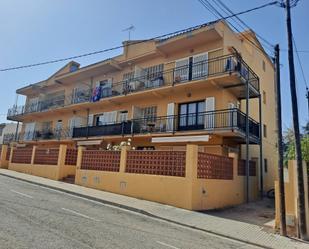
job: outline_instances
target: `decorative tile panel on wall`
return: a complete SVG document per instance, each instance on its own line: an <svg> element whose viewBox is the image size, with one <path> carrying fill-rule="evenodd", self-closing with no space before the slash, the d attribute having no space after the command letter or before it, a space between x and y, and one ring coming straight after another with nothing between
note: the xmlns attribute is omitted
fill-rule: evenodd
<svg viewBox="0 0 309 249"><path fill-rule="evenodd" d="M246 160L240 159L238 161L238 175L241 176L246 176ZM256 162L250 160L249 163L249 175L252 176L256 176Z"/></svg>
<svg viewBox="0 0 309 249"><path fill-rule="evenodd" d="M18 163L27 164L31 164L32 154L32 148L15 148L13 151L12 159L12 163ZM8 159L10 156L7 152ZM8 151L11 151L11 149L8 149Z"/></svg>
<svg viewBox="0 0 309 249"><path fill-rule="evenodd" d="M35 152L34 163L34 164L49 165L56 165L58 164L59 148L37 148Z"/></svg>
<svg viewBox="0 0 309 249"><path fill-rule="evenodd" d="M78 151L77 149L69 149L69 147L66 151L65 165L76 165L77 161L77 157Z"/></svg>
<svg viewBox="0 0 309 249"><path fill-rule="evenodd" d="M119 172L120 166L120 156L121 152L119 151L114 151L94 150L84 150L82 156L81 169L86 170L95 170L106 171Z"/></svg>
<svg viewBox="0 0 309 249"><path fill-rule="evenodd" d="M186 151L136 151L128 151L127 155L126 168L126 173L145 174L159 175L172 176L185 177L185 171Z"/></svg>
<svg viewBox="0 0 309 249"><path fill-rule="evenodd" d="M205 153L203 152L198 152L198 165L197 176L198 178L209 179L219 179L232 180L233 178L233 158Z"/></svg>

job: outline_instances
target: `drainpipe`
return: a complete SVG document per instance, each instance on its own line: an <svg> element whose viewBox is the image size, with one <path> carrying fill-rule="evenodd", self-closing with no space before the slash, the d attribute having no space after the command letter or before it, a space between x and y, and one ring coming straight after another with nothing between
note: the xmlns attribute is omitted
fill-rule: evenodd
<svg viewBox="0 0 309 249"><path fill-rule="evenodd" d="M264 183L263 178L263 154L262 131L262 106L261 102L262 102L261 98L261 94L259 94L259 129L259 155L260 161L259 159L260 169L260 196L262 200L263 198L264 189L263 186Z"/></svg>
<svg viewBox="0 0 309 249"><path fill-rule="evenodd" d="M249 166L250 168L249 159L249 144L250 140L249 133L249 82L247 78L246 83L246 202L249 203Z"/></svg>
<svg viewBox="0 0 309 249"><path fill-rule="evenodd" d="M14 141L17 141L18 134L19 126L19 120L17 123L14 139Z"/></svg>
<svg viewBox="0 0 309 249"><path fill-rule="evenodd" d="M88 139L89 131L89 111L90 111L88 107L87 112L87 122L86 135L87 140Z"/></svg>

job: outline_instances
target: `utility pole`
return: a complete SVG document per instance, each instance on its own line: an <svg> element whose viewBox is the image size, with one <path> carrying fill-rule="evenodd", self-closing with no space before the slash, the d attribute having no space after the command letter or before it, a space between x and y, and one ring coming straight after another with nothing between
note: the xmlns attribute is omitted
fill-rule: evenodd
<svg viewBox="0 0 309 249"><path fill-rule="evenodd" d="M279 45L278 43L275 47L275 54L276 86L276 95L277 93L276 99L277 113L276 117L277 121L278 139L278 154L279 158L278 163L279 188L279 192L280 212L280 234L283 236L287 236L286 225L286 219L285 198L284 179L283 156L283 150L282 127L282 121L281 102L280 69L280 52Z"/></svg>
<svg viewBox="0 0 309 249"><path fill-rule="evenodd" d="M304 187L303 170L301 148L300 137L299 124L298 109L296 88L295 77L294 58L293 51L291 19L291 5L290 0L286 0L285 6L286 10L287 35L288 37L288 54L290 77L290 87L292 104L293 124L294 129L295 145L297 166L298 188L298 214L299 214L298 218L299 230L301 239L306 239L306 223L305 204Z"/></svg>
<svg viewBox="0 0 309 249"><path fill-rule="evenodd" d="M306 87L306 91L307 93L306 93L307 102L308 102L308 118L309 118L309 90L308 87ZM308 120L309 120L309 119Z"/></svg>

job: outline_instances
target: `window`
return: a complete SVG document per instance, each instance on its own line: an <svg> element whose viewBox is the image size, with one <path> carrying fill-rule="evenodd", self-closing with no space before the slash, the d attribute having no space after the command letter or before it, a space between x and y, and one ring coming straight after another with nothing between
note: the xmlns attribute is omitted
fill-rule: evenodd
<svg viewBox="0 0 309 249"><path fill-rule="evenodd" d="M266 64L264 60L262 62L262 66L264 73L266 70Z"/></svg>
<svg viewBox="0 0 309 249"><path fill-rule="evenodd" d="M70 72L74 72L78 70L79 66L75 64L72 64L70 68Z"/></svg>
<svg viewBox="0 0 309 249"><path fill-rule="evenodd" d="M122 123L120 122L126 122L128 119L128 111L120 111L118 115L118 122Z"/></svg>
<svg viewBox="0 0 309 249"><path fill-rule="evenodd" d="M132 72L134 71L123 74L123 80L126 81L132 81L134 78L134 72Z"/></svg>
<svg viewBox="0 0 309 249"><path fill-rule="evenodd" d="M101 96L102 98L112 96L112 79L108 79L106 80L100 81L101 92Z"/></svg>
<svg viewBox="0 0 309 249"><path fill-rule="evenodd" d="M205 101L198 101L200 102L195 102L180 104L179 107L179 129L191 129L195 127L197 128L204 127L205 116L206 115L202 114L205 110Z"/></svg>
<svg viewBox="0 0 309 249"><path fill-rule="evenodd" d="M268 171L268 161L265 157L264 162L264 172L267 173Z"/></svg>
<svg viewBox="0 0 309 249"><path fill-rule="evenodd" d="M263 99L263 103L266 104L266 92L264 90L262 94Z"/></svg>
<svg viewBox="0 0 309 249"><path fill-rule="evenodd" d="M43 122L42 124L42 128L43 132L46 132L51 130L52 128L52 121L47 121L49 122Z"/></svg>
<svg viewBox="0 0 309 249"><path fill-rule="evenodd" d="M162 76L163 68L163 64L157 64L159 65L152 66L144 69L144 73L147 79L151 79L155 78L160 77Z"/></svg>
<svg viewBox="0 0 309 249"><path fill-rule="evenodd" d="M141 109L142 118L146 119L148 121L155 122L157 114L157 106L152 106L150 107L146 107Z"/></svg>
<svg viewBox="0 0 309 249"><path fill-rule="evenodd" d="M265 139L267 136L267 127L264 123L263 128L263 133Z"/></svg>

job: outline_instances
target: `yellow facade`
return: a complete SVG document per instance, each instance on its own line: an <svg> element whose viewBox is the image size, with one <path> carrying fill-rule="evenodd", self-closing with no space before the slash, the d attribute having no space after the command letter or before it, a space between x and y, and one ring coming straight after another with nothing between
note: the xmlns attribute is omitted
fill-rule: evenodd
<svg viewBox="0 0 309 249"><path fill-rule="evenodd" d="M288 163L288 167L284 169L284 183L285 199L286 221L288 235L292 236L296 236L299 234L298 227L299 227L298 220L298 190L297 167L297 162L294 160L290 160ZM306 163L303 161L304 186L305 208L306 216L307 222L306 220L307 228L307 236L309 239L309 199L308 180ZM275 228L280 229L280 209L279 182L275 180Z"/></svg>
<svg viewBox="0 0 309 249"><path fill-rule="evenodd" d="M75 175L76 171L76 166L74 165L66 165L65 162L66 153L67 145L60 145L59 153L58 158L58 163L55 165L47 165L35 164L34 161L34 157L36 149L36 146L33 147L31 159L31 163L28 164L24 163L13 163L12 161L13 151L11 152L11 156L10 160L8 164L8 169L11 170L32 175L38 176L54 180L61 180L68 176L73 175ZM15 149L14 147L13 150Z"/></svg>
<svg viewBox="0 0 309 249"><path fill-rule="evenodd" d="M200 151L227 156L231 153L236 153L238 157L245 158L245 133L230 125L234 118L231 107L245 112L245 103L243 95L245 88L242 77L242 72L227 72L232 66L236 68L235 57L227 58L231 54L240 56L243 63L242 68L246 63L259 78L259 93L265 93L262 103L262 122L267 130L267 137L262 136L263 146L263 163L267 162L267 172L264 168L264 190L272 189L277 165L276 145L274 69L269 57L230 29L224 21L218 21L189 32L165 39L144 42L130 41L124 42L123 53L116 57L81 68L77 62L69 63L45 81L17 90L17 93L27 95L27 100L22 113L14 109L9 118L23 123L23 131L19 138L19 143L37 145L58 146L64 144L74 147L81 143L86 143L90 146L105 149L108 144L118 144L128 138L132 138L132 147L143 149L184 150L187 142L153 143L151 138L160 137L187 136L191 138L198 135L209 135L209 141L200 142ZM122 119L131 120L140 119L148 115L149 120L154 120L154 124L148 124L146 132L122 134L109 134L105 135L72 137L73 127L72 123L76 121L78 127L96 126L96 122L106 117L107 113L114 112L113 122L120 123ZM202 123L220 124L220 127L189 129L168 131L168 125L181 125L181 107L190 111L190 103L206 102L211 100L214 108L209 111L219 112L210 116L203 114ZM103 82L108 85L107 94L98 101L76 101L76 92L92 92L95 87ZM38 130L48 129L55 130L59 129L66 131L66 135L47 137L41 134L34 139L25 135ZM250 100L249 116L260 123L257 93ZM161 69L159 65L162 65L159 79L140 83L139 78L148 69L148 74L157 73L155 66ZM257 141L253 141L250 145L249 157L259 162L259 146ZM138 182L141 176L129 176L128 181L132 181L130 193L138 190L138 186L134 186L133 182ZM217 183L212 181L202 182L196 181L194 184L200 189ZM263 51L252 31L243 33ZM131 74L134 79L129 82L130 90L124 89L124 76ZM150 180L161 182L162 191L166 188L161 178L142 176ZM186 66L187 74L178 69L185 58L188 58ZM207 58L207 64L194 64L200 57ZM177 120L168 124L166 120L166 116L177 116ZM194 206L205 205L197 202L203 197L193 194L192 198L197 200ZM234 187L227 184L222 193L228 197L228 189ZM180 189L187 189L183 182L175 183ZM195 74L207 72L204 77L194 78ZM181 77L191 78L180 83ZM30 109L40 105L40 111ZM190 116L186 114L186 122L191 121ZM103 172L99 173L108 176L112 178L111 174ZM119 191L115 185L110 191ZM79 177L84 172L76 172ZM152 188L144 191L154 192ZM137 89L142 83L143 89ZM194 122L200 122L198 117ZM84 94L77 97L82 99ZM151 114L157 118L152 119ZM200 114L195 113L195 118Z"/></svg>
<svg viewBox="0 0 309 249"><path fill-rule="evenodd" d="M186 146L186 167L185 177L179 177L156 175L139 174L125 173L126 154L127 148L122 149L120 165L120 172L112 172L93 170L85 170L81 169L81 159L77 162L75 183L79 185L143 199L153 201L186 209L193 210L206 210L226 207L240 204L245 202L245 176L238 176L237 169L238 159L236 154L229 154L234 158L233 163L233 179L229 180L207 179L198 179L197 175L198 146L191 144ZM250 195L251 200L256 200L258 196L257 177L250 177ZM80 157L83 149L80 149L79 153Z"/></svg>

